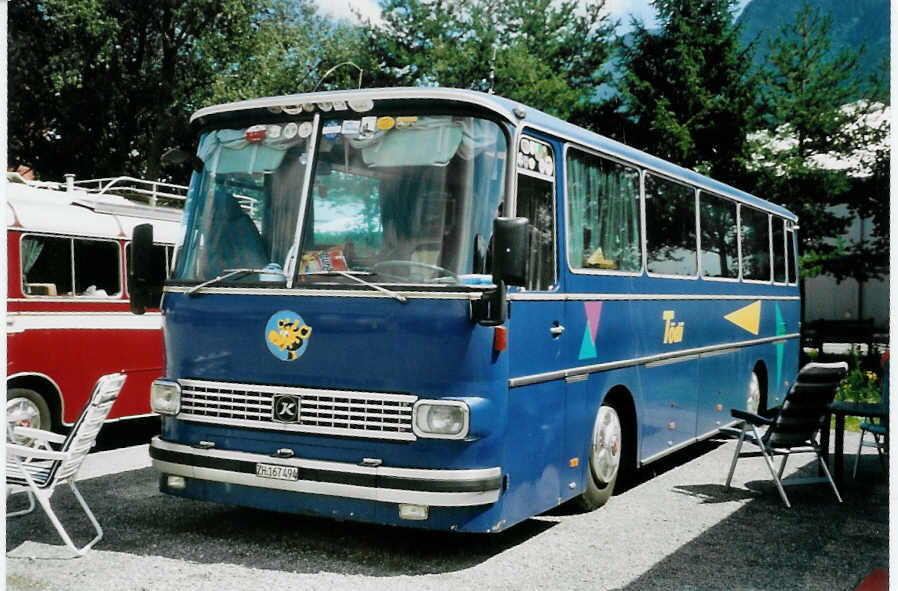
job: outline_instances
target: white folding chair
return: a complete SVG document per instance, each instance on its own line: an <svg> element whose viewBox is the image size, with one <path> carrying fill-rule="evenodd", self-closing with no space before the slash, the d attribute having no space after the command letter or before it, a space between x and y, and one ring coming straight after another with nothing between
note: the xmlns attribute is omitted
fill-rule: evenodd
<svg viewBox="0 0 898 591"><path fill-rule="evenodd" d="M35 497L68 548L80 555L84 554L103 537L102 528L75 485L75 478L88 452L94 445L98 434L127 377L121 373L102 376L96 383L89 401L67 437L47 431L16 426L15 433L33 440L36 446L31 447L10 443L6 444L7 456L7 495L26 491L29 501L29 508L8 513L7 518L30 513L35 508ZM51 498L57 486L67 483L96 531L96 536L88 543L80 548L76 547L51 507ZM52 444L62 445L58 450L53 449Z"/></svg>

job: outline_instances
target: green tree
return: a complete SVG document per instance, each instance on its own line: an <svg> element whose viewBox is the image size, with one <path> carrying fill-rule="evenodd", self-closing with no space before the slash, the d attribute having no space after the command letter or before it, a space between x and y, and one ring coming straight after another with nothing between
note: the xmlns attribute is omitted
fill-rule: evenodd
<svg viewBox="0 0 898 591"><path fill-rule="evenodd" d="M655 0L654 5L661 30L653 31L637 20L633 21L634 30L629 38L622 39L620 63L624 72L618 85L621 92L621 110L630 123L626 132L626 141L648 152L737 186L745 186L747 155L746 136L751 127L756 86L749 70L751 48L741 49L739 31L734 19L735 0Z"/></svg>
<svg viewBox="0 0 898 591"><path fill-rule="evenodd" d="M365 27L375 66L374 84L384 86L409 85L435 85L489 91L533 106L557 116L583 124L590 124L588 117L598 87L609 79L604 67L610 56L613 25L604 9L605 0L582 3L575 0L516 0L500 3L487 0L381 0L382 22L367 22Z"/></svg>
<svg viewBox="0 0 898 591"><path fill-rule="evenodd" d="M161 0L147 3L124 0L20 0L9 8L9 163L34 167L43 178L58 179L68 171L81 178L125 174L160 179L160 155L169 146L189 146L193 140L187 122L191 113L203 106L225 101L312 90L320 81L320 72L353 56L363 47L362 36L349 25L334 24L318 15L313 0ZM354 72L340 69L321 86L358 84ZM183 183L186 169L175 178Z"/></svg>
<svg viewBox="0 0 898 591"><path fill-rule="evenodd" d="M861 280L869 276L876 276L887 255L887 248L877 254L845 245L841 239L851 221L851 214L874 215L879 222L881 248L887 245L887 159L883 145L888 132L888 119L876 116L883 106L874 99L881 98L883 86L881 82L868 84L868 99L852 102L861 92L863 81L856 76L856 67L863 48L832 52L830 38L831 18L805 3L797 12L794 21L783 24L778 35L769 38L765 61L761 73L761 131L752 136L758 193L789 208L799 216L802 259L805 277L830 272L838 277L853 276ZM870 145L874 147L872 156L868 155Z"/></svg>

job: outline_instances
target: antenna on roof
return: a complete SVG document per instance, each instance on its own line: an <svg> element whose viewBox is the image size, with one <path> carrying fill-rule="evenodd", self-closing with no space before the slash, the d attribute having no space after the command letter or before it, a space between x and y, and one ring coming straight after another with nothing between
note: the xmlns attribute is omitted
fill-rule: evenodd
<svg viewBox="0 0 898 591"><path fill-rule="evenodd" d="M346 61L336 65L331 68L323 75L315 86L312 92L316 92L323 81L333 72L340 67L347 65L349 65L357 69L359 72L358 88L360 89L362 84L363 69L354 63L350 61Z"/></svg>

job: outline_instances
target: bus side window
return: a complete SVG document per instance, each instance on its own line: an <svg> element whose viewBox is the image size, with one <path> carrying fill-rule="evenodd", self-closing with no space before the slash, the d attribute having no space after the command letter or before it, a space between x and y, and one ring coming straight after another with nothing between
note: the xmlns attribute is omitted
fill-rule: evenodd
<svg viewBox="0 0 898 591"><path fill-rule="evenodd" d="M695 200L695 191L690 187L661 178L651 174L645 174L645 193L647 270L652 273L669 275L696 276L697 270Z"/></svg>
<svg viewBox="0 0 898 591"><path fill-rule="evenodd" d="M786 258L787 278L789 283L793 284L797 283L797 271L795 267L795 259L796 261L795 250L794 231L792 228L791 223L787 223L786 238Z"/></svg>
<svg viewBox="0 0 898 591"><path fill-rule="evenodd" d="M548 290L555 284L555 231L553 186L551 182L531 176L518 174L518 185L517 216L529 218L530 242L529 276L526 290Z"/></svg>
<svg viewBox="0 0 898 591"><path fill-rule="evenodd" d="M700 191L701 258L702 275L706 277L725 278L738 278L739 269L737 231L737 203Z"/></svg>
<svg viewBox="0 0 898 591"><path fill-rule="evenodd" d="M772 224L773 256L774 283L787 283L787 277L785 247L784 220L773 216Z"/></svg>
<svg viewBox="0 0 898 591"><path fill-rule="evenodd" d="M43 296L70 295L73 288L71 239L67 238L31 235L23 238L21 242L21 261L23 290L26 295Z"/></svg>
<svg viewBox="0 0 898 591"><path fill-rule="evenodd" d="M740 209L740 237L742 245L742 273L743 279L763 281L769 282L771 278L769 228L769 215L763 212L743 205Z"/></svg>
<svg viewBox="0 0 898 591"><path fill-rule="evenodd" d="M115 242L109 241L74 239L75 293L80 296L93 297L110 297L119 294L121 290L119 255L119 245Z"/></svg>
<svg viewBox="0 0 898 591"><path fill-rule="evenodd" d="M637 169L625 166L611 160L570 149L567 156L568 231L567 236L570 266L574 269L594 269L638 272L641 268L640 220L639 193L639 173Z"/></svg>

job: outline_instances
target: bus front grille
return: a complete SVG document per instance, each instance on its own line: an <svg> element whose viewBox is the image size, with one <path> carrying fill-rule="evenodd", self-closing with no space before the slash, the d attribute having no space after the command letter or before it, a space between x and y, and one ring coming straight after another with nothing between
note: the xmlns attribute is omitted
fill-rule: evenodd
<svg viewBox="0 0 898 591"><path fill-rule="evenodd" d="M181 379L181 408L179 418L186 420L245 427L316 434L410 441L417 439L412 431L412 409L417 397L413 395L317 389ZM275 399L286 409L278 417L275 412Z"/></svg>

